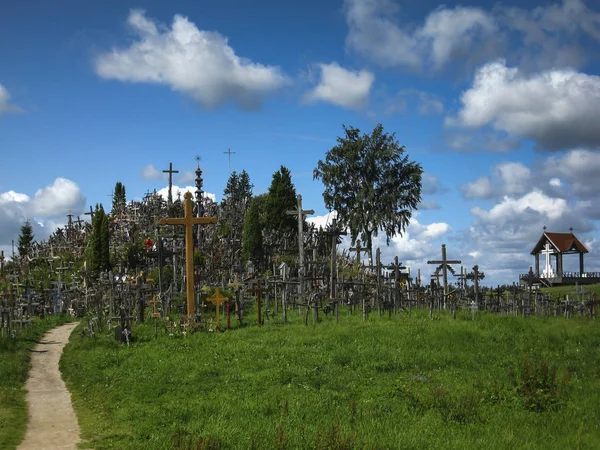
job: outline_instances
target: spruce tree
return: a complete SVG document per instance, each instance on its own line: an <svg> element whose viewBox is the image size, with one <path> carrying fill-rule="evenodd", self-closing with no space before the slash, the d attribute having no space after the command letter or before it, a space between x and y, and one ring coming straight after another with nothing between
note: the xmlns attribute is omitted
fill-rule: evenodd
<svg viewBox="0 0 600 450"><path fill-rule="evenodd" d="M18 252L20 257L24 258L29 254L34 237L32 226L28 219L23 225L18 239Z"/></svg>
<svg viewBox="0 0 600 450"><path fill-rule="evenodd" d="M287 214L287 211L296 209L297 204L296 195L296 191L291 179L291 173L285 166L281 166L279 170L273 174L272 182L269 188L264 208L265 226L268 231L280 234L287 232L294 234L297 230L297 219L293 216Z"/></svg>
<svg viewBox="0 0 600 450"><path fill-rule="evenodd" d="M116 215L120 213L121 209L126 203L126 192L125 187L119 180L115 185L112 204L112 215Z"/></svg>

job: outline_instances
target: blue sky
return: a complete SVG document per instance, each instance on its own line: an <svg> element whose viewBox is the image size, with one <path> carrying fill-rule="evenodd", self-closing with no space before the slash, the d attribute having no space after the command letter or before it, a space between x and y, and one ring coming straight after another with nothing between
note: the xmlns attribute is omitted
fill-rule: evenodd
<svg viewBox="0 0 600 450"><path fill-rule="evenodd" d="M129 199L142 197L147 190L164 188L167 181L152 174L167 169L170 161L180 172L174 183L186 187L200 155L205 188L219 199L228 176L227 148L232 148L231 169L248 171L257 193L267 191L273 173L283 164L292 171L294 184L320 224L328 219L319 182L312 180L312 170L348 124L368 132L381 122L425 169L423 204L404 236L383 249L385 260L398 255L402 261L428 275L427 259L439 259L440 243L447 243L450 257L461 259L468 270L476 263L487 273L487 283L512 282L533 263L529 253L545 224L552 231L567 231L570 225L590 250L588 269L600 271L600 260L597 256L600 173L600 64L600 8L590 1L534 2L476 2L440 5L432 1L354 0L292 2L227 0L198 2L46 1L12 2L3 6L0 18L0 151L3 170L0 179L0 247L7 255L23 221L31 217L39 240L65 221L67 213L81 214L91 204L108 202L116 181L124 182ZM566 258L566 268L576 270L577 258Z"/></svg>

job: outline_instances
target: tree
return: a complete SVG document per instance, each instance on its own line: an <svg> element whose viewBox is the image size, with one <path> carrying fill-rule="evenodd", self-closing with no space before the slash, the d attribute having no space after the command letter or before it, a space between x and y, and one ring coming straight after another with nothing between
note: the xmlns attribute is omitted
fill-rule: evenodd
<svg viewBox="0 0 600 450"><path fill-rule="evenodd" d="M126 203L126 190L124 185L119 181L117 181L115 187L113 196L112 207L112 214L115 216L120 213L121 209Z"/></svg>
<svg viewBox="0 0 600 450"><path fill-rule="evenodd" d="M33 229L31 224L28 219L21 228L20 234L18 238L18 252L20 257L25 258L29 254L34 238Z"/></svg>
<svg viewBox="0 0 600 450"><path fill-rule="evenodd" d="M255 198L250 201L250 206L246 215L243 232L242 255L243 262L246 263L249 259L258 268L262 262L263 254L262 227L261 227L259 199Z"/></svg>
<svg viewBox="0 0 600 450"><path fill-rule="evenodd" d="M95 272L111 270L109 247L110 237L108 217L105 212L102 205L96 205L96 210L93 222L92 232L88 246L87 253L88 264L91 271Z"/></svg>
<svg viewBox="0 0 600 450"><path fill-rule="evenodd" d="M292 233L297 232L297 219L293 216L287 214L286 211L296 209L297 204L296 191L291 179L291 173L285 166L281 166L279 170L273 174L272 180L265 203L264 210L264 221L266 229L270 232L281 234L288 231Z"/></svg>
<svg viewBox="0 0 600 450"><path fill-rule="evenodd" d="M236 205L243 205L245 210L248 208L252 195L253 186L250 182L249 174L244 170L239 174L235 171L231 174L227 182L226 188L224 190L224 197L231 199L231 202Z"/></svg>
<svg viewBox="0 0 600 450"><path fill-rule="evenodd" d="M389 134L384 132L382 124L378 124L371 134L361 134L359 129L344 126L345 136L337 138L338 144L327 152L325 161L319 160L312 177L321 180L325 187L323 198L328 209L337 211L338 222L341 226L349 228L353 245L359 237L370 251L372 260L372 239L380 231L385 232L387 245L396 234L402 234L409 223L413 211L421 200L421 180L423 171L421 165L409 159L404 147L395 140L395 133Z"/></svg>

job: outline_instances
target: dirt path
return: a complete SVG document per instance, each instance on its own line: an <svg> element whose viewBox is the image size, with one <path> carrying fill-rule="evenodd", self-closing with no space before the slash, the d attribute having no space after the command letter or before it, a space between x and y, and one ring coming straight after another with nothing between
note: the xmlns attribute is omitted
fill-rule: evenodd
<svg viewBox="0 0 600 450"><path fill-rule="evenodd" d="M27 392L26 397L29 409L29 418L25 438L17 450L62 449L75 449L77 444L80 440L78 422L71 403L71 397L61 377L58 364L64 347L67 343L70 335L77 323L69 323L47 332L36 346L32 355L32 365L25 387Z"/></svg>

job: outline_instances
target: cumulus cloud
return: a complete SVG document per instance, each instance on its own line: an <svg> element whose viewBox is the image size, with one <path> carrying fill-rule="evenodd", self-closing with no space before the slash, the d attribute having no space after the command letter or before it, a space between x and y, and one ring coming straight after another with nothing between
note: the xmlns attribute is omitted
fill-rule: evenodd
<svg viewBox="0 0 600 450"><path fill-rule="evenodd" d="M420 22L403 21L399 5L391 0L345 0L346 21L349 28L346 43L348 48L384 67L402 66L417 70L429 69L436 72L458 60L462 66L472 66L493 58L506 55L521 68L531 71L559 67L578 67L587 60L582 43L587 39L600 40L600 14L588 9L581 0L563 0L562 4L554 4L527 10L497 5L489 11L474 7L457 6L453 8L442 6L432 11ZM518 48L510 43L514 41L520 42Z"/></svg>
<svg viewBox="0 0 600 450"><path fill-rule="evenodd" d="M202 106L208 108L216 108L231 101L244 109L257 109L267 95L279 89L288 83L288 79L278 67L260 64L238 56L228 42L227 38L216 32L200 30L188 18L175 14L171 28L156 23L146 17L143 11L131 10L127 23L138 37L128 48L115 48L98 56L95 61L95 70L100 77L122 81L168 85L173 90L186 94Z"/></svg>
<svg viewBox="0 0 600 450"><path fill-rule="evenodd" d="M442 185L439 180L437 176L428 172L424 172L422 175L422 194L427 195L432 195L438 193L443 193L447 192L447 188Z"/></svg>
<svg viewBox="0 0 600 450"><path fill-rule="evenodd" d="M320 72L320 80L318 84L305 95L305 100L309 102L323 101L346 108L353 109L362 109L367 105L371 88L375 79L374 74L366 70L354 71L345 69L334 62L330 64L319 64Z"/></svg>
<svg viewBox="0 0 600 450"><path fill-rule="evenodd" d="M172 195L174 202L178 197L179 194L182 202L184 199L184 194L189 191L193 194L193 198L195 201L195 195L196 187L191 185L181 187L173 184L172 189ZM155 192L159 195L166 201L168 200L168 185ZM216 202L216 196L214 193L204 192L204 197Z"/></svg>
<svg viewBox="0 0 600 450"><path fill-rule="evenodd" d="M402 27L393 20L398 10L397 5L389 0L346 0L345 5L347 22L349 29L346 41L347 47L385 67L403 66L418 70L428 66L438 70L455 57L460 56L464 57L476 52L476 46L481 46L484 37L493 37L496 27L489 15L479 8L461 7L450 9L442 7L430 13L420 27L409 23Z"/></svg>
<svg viewBox="0 0 600 450"><path fill-rule="evenodd" d="M166 175L156 169L152 164L149 164L142 168L142 178L146 180L157 180L166 178Z"/></svg>
<svg viewBox="0 0 600 450"><path fill-rule="evenodd" d="M459 187L462 192L465 199L483 199L490 198L494 196L495 190L490 177L486 176L482 176L471 182L469 182Z"/></svg>
<svg viewBox="0 0 600 450"><path fill-rule="evenodd" d="M556 178L560 184L560 178L569 183L575 195L586 197L596 197L600 191L600 153L581 149L577 149L560 156L554 156L547 159L543 165L543 173L548 176Z"/></svg>
<svg viewBox="0 0 600 450"><path fill-rule="evenodd" d="M6 113L17 113L22 112L22 109L19 107L10 103L10 99L11 97L7 89L0 83L0 116Z"/></svg>
<svg viewBox="0 0 600 450"><path fill-rule="evenodd" d="M495 129L523 138L534 140L539 150L562 150L580 146L600 148L600 129L595 121L600 114L600 76L588 75L568 69L562 70L552 70L533 75L522 74L517 68L508 68L504 60L498 60L481 67L476 75L472 87L461 95L462 107L456 118L446 118L447 125L456 125L468 128L491 126Z"/></svg>
<svg viewBox="0 0 600 450"><path fill-rule="evenodd" d="M65 216L69 213L76 215L83 214L86 199L83 195L78 185L72 181L64 178L58 178L50 185L37 190L32 198L26 194L10 191L0 193L0 249L4 250L7 257L12 252L11 241L17 242L21 227L27 220L31 221L36 241L40 241L48 238L58 226L64 226L67 220Z"/></svg>

